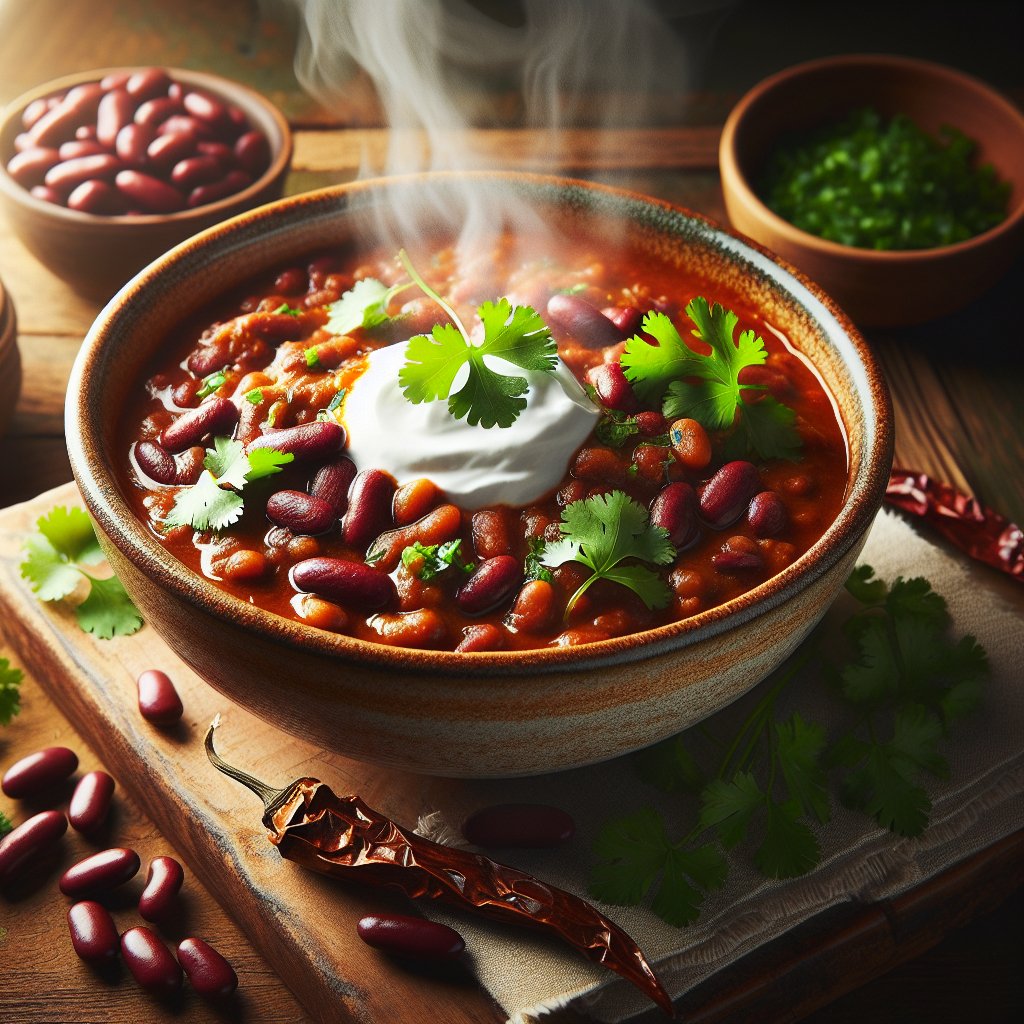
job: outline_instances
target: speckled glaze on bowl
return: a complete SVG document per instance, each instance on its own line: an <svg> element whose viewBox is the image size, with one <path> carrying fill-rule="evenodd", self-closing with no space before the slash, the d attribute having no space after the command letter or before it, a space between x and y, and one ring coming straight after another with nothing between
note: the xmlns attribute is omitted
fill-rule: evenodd
<svg viewBox="0 0 1024 1024"><path fill-rule="evenodd" d="M817 283L861 326L900 326L924 322L958 310L996 283L1024 248L1024 115L1006 98L973 77L939 64L890 55L848 55L817 60L791 67L760 82L741 99L727 119L720 142L719 159L726 210L733 226L797 267ZM996 227L963 242L940 248L900 251L876 251L837 244L800 230L768 209L754 190L762 166L780 139L842 118L848 111L873 106L886 116L904 113L933 135L946 123L959 129L978 143L978 161L992 164L1000 177L1012 185L1007 218Z"/></svg>
<svg viewBox="0 0 1024 1024"><path fill-rule="evenodd" d="M619 755L664 738L718 710L759 682L801 642L844 583L882 499L892 459L893 427L888 392L869 351L847 320L820 292L764 253L691 213L641 196L577 182L526 175L466 174L377 180L296 196L245 215L191 240L146 269L103 311L87 338L71 375L66 422L72 466L110 562L150 624L219 691L268 721L349 756L424 773L466 777L524 775L584 765ZM850 466L845 507L820 541L793 565L737 600L668 626L581 647L471 654L396 649L323 632L252 607L183 568L132 515L114 466L125 455L114 447L116 416L168 328L236 283L263 269L287 265L308 252L345 241L372 214L421 191L425 179L443 200L501 188L545 211L568 213L584 232L589 217L619 219L629 236L678 261L686 261L745 294L808 354L835 397L849 436Z"/></svg>
<svg viewBox="0 0 1024 1024"><path fill-rule="evenodd" d="M212 203L174 213L119 217L81 213L34 197L7 173L6 164L14 152L14 138L22 130L21 113L33 100L63 92L76 85L101 80L106 75L138 68L105 68L82 72L47 82L13 100L0 115L0 204L15 233L36 258L76 291L86 297L104 302L149 262L189 236L251 208L280 197L291 162L293 144L289 126L280 111L255 91L221 76L176 68L165 69L175 80L217 96L242 109L252 125L268 137L272 161L262 175L243 190Z"/></svg>

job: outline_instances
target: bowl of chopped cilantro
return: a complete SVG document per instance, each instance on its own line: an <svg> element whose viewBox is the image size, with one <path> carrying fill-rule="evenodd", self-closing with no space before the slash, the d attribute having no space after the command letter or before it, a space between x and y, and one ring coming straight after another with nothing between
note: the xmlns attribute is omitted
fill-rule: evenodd
<svg viewBox="0 0 1024 1024"><path fill-rule="evenodd" d="M846 55L796 65L762 81L741 99L727 120L719 147L725 207L734 226L798 267L821 285L861 326L897 326L929 321L962 308L994 284L1018 256L1024 237L1024 116L1013 103L975 78L943 65L891 55Z"/></svg>

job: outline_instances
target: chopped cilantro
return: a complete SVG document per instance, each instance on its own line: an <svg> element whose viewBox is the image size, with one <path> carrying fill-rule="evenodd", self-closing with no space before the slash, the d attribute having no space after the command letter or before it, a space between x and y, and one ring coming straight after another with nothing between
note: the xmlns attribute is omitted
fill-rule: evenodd
<svg viewBox="0 0 1024 1024"><path fill-rule="evenodd" d="M20 709L20 685L23 678L23 671L12 666L7 658L0 658L0 724L7 726Z"/></svg>
<svg viewBox="0 0 1024 1024"><path fill-rule="evenodd" d="M342 388L335 393L327 407L326 411L330 413L335 411L340 407L344 400L347 390L347 389Z"/></svg>
<svg viewBox="0 0 1024 1024"><path fill-rule="evenodd" d="M316 346L311 346L313 347L306 348L304 354L307 368L315 369L320 367L320 362Z"/></svg>
<svg viewBox="0 0 1024 1024"><path fill-rule="evenodd" d="M219 370L210 374L203 378L200 389L196 393L197 397L201 399L206 397L217 391L226 381L226 374L224 370Z"/></svg>
<svg viewBox="0 0 1024 1024"><path fill-rule="evenodd" d="M282 303L281 305L272 311L275 314L283 314L295 317L299 316L301 314L301 310L290 306L286 303Z"/></svg>
<svg viewBox="0 0 1024 1024"><path fill-rule="evenodd" d="M44 601L60 600L69 596L83 580L88 581L89 591L85 599L75 609L76 619L83 630L104 639L136 632L144 622L116 576L100 580L81 567L102 561L102 555L90 518L82 509L59 506L36 521L38 533L30 535L23 545L24 559L20 567L21 575L29 581L34 592Z"/></svg>
<svg viewBox="0 0 1024 1024"><path fill-rule="evenodd" d="M671 595L666 583L653 571L642 565L622 565L623 559L633 558L659 565L668 564L674 559L676 552L665 529L651 524L646 510L622 491L616 490L570 503L562 512L562 538L545 546L542 561L547 567L555 567L574 560L591 569L592 574L568 600L565 615L569 615L581 595L598 579L606 579L632 589L650 609L667 606Z"/></svg>
<svg viewBox="0 0 1024 1024"><path fill-rule="evenodd" d="M245 394L245 399L254 405L260 404L263 400L263 392L261 388L257 387L252 389Z"/></svg>
<svg viewBox="0 0 1024 1024"><path fill-rule="evenodd" d="M425 545L418 541L404 548L401 557L402 563L411 573L425 583L451 567L468 574L474 570L476 564L462 562L460 552L461 538L439 544Z"/></svg>
<svg viewBox="0 0 1024 1024"><path fill-rule="evenodd" d="M358 281L337 300L328 306L327 330L338 335L347 335L359 328L371 329L392 319L387 312L387 307L394 295L412 286L409 281L389 287L375 278L365 278Z"/></svg>
<svg viewBox="0 0 1024 1024"><path fill-rule="evenodd" d="M530 549L524 560L524 582L529 582L535 580L540 580L550 584L554 583L554 576L544 565L542 560L545 542L542 538L531 538L529 542Z"/></svg>

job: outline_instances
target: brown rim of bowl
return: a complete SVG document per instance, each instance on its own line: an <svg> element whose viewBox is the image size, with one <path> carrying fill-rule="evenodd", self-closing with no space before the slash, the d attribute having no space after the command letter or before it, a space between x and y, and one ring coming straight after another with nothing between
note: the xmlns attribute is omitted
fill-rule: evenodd
<svg viewBox="0 0 1024 1024"><path fill-rule="evenodd" d="M596 665L635 661L718 634L775 607L834 566L869 528L888 482L893 450L893 413L885 380L867 345L845 314L815 284L760 246L682 207L633 192L577 180L536 174L481 172L444 172L375 179L303 193L258 208L217 225L183 242L138 274L101 313L82 346L71 373L66 410L66 432L70 461L88 508L112 543L152 578L178 598L226 622L258 630L282 643L377 667L451 676L507 675L530 669L577 670ZM543 200L539 190L575 188L628 205L632 204L694 222L719 241L726 241L730 253L783 272L783 283L798 302L816 304L848 338L862 363L869 401L864 413L869 433L859 476L848 482L843 508L818 541L786 569L725 604L663 626L578 647L549 647L527 651L466 653L398 648L322 631L262 609L234 597L189 570L149 534L130 509L102 458L102 432L89 419L86 381L96 358L96 336L116 324L117 310L167 268L188 259L190 251L297 208L338 207L338 197L424 180L471 179L482 182L514 179L536 190L534 198Z"/></svg>
<svg viewBox="0 0 1024 1024"><path fill-rule="evenodd" d="M271 160L266 170L246 188L210 203L171 213L142 214L131 216L94 214L73 210L35 197L9 175L6 169L7 157L0 153L0 188L30 207L52 216L69 218L72 222L142 229L153 224L182 223L205 220L218 211L227 209L254 196L265 188L269 181L286 172L292 158L293 142L290 126L279 109L259 93L243 84L216 74L162 65L153 65L161 67L174 79L204 88L219 97L235 103L227 90L236 90L255 108L262 109L278 131L280 145L275 148L275 139L268 138L271 148ZM0 113L0 126L13 116L21 113L33 100L66 90L76 85L99 81L110 74L144 69L142 65L94 69L65 76L42 84L12 100Z"/></svg>
<svg viewBox="0 0 1024 1024"><path fill-rule="evenodd" d="M1001 109L1006 116L1019 124L1020 132L1024 137L1024 116L1011 101L979 79L953 68L933 62L887 54L854 54L818 59L795 65L762 80L742 97L727 117L720 140L719 161L723 177L729 175L744 205L756 208L759 214L777 233L791 235L796 243L825 255L873 260L881 265L898 263L912 258L916 262L937 262L977 250L993 239L1015 231L1024 219L1024 189L1020 190L1016 205L1001 222L988 230L963 241L940 247L899 250L876 250L834 242L802 230L772 211L752 187L738 160L736 142L741 122L750 118L776 87L805 75L836 68L888 68L922 72L951 82L966 90L983 96L988 104Z"/></svg>

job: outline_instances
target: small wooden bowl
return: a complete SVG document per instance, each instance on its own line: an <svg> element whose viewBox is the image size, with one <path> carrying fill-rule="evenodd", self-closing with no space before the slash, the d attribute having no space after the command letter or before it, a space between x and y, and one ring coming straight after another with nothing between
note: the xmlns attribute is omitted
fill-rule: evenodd
<svg viewBox="0 0 1024 1024"><path fill-rule="evenodd" d="M20 357L17 341L17 319L13 303L0 280L0 438L3 437L13 415L21 387L21 368Z"/></svg>
<svg viewBox="0 0 1024 1024"><path fill-rule="evenodd" d="M71 464L111 565L153 628L216 689L271 723L352 757L429 774L470 777L536 774L606 760L669 736L728 704L764 678L801 643L844 584L882 500L892 463L893 416L884 379L863 338L820 291L761 251L688 211L638 195L579 182L528 175L470 173L382 179L292 196L204 232L152 264L107 306L83 343L70 380L65 420ZM670 625L582 646L467 654L390 647L330 633L268 612L232 596L183 566L134 515L127 498L117 420L166 335L181 321L248 279L325 249L383 237L397 210L463 209L467 197L493 200L498 192L504 200L528 204L545 223L571 215L570 235L613 223L630 242L698 268L706 281L743 294L811 359L836 401L848 438L849 464L844 507L819 541L785 570L732 601Z"/></svg>
<svg viewBox="0 0 1024 1024"><path fill-rule="evenodd" d="M950 68L919 60L887 55L851 55L813 61L792 67L762 81L743 97L728 117L720 143L720 166L726 209L733 226L794 265L823 287L860 326L894 326L920 323L958 310L998 281L1024 246L1024 117L1014 105L978 80ZM948 123L978 143L978 162L992 164L1000 178L1012 184L1006 219L997 226L966 241L940 248L899 251L877 251L838 244L798 229L766 207L754 187L764 163L780 139L840 119L850 111L872 106L885 116L905 113L927 132L934 133Z"/></svg>
<svg viewBox="0 0 1024 1024"><path fill-rule="evenodd" d="M17 236L38 259L79 294L104 302L146 264L193 234L234 215L280 197L291 161L293 136L282 114L264 97L242 85L216 75L174 68L166 69L175 80L207 92L242 109L253 126L263 132L270 144L271 160L264 173L243 190L212 203L174 213L133 216L104 216L78 212L34 197L7 173L6 164L15 151L14 138L22 131L21 114L33 100L65 92L76 85L98 81L109 74L136 68L105 68L75 74L45 83L11 102L0 117L0 203Z"/></svg>

